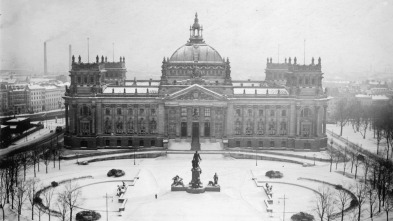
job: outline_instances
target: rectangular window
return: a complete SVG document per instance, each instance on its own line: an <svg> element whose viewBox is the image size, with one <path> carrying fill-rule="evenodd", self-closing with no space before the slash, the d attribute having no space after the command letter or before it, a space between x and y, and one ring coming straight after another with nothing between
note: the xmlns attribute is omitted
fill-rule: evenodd
<svg viewBox="0 0 393 221"><path fill-rule="evenodd" d="M270 116L273 117L275 116L275 111L274 110L270 110Z"/></svg>
<svg viewBox="0 0 393 221"><path fill-rule="evenodd" d="M122 114L122 109L120 108L117 109L117 114L120 115Z"/></svg>
<svg viewBox="0 0 393 221"><path fill-rule="evenodd" d="M106 115L110 115L110 109L108 108L106 108L105 113Z"/></svg>
<svg viewBox="0 0 393 221"><path fill-rule="evenodd" d="M282 141L281 144L282 147L287 147L287 142L286 141Z"/></svg>
<svg viewBox="0 0 393 221"><path fill-rule="evenodd" d="M133 144L132 140L128 140L128 146L131 146L129 147L133 146Z"/></svg>
<svg viewBox="0 0 393 221"><path fill-rule="evenodd" d="M252 142L251 141L247 141L247 147L252 147Z"/></svg>
<svg viewBox="0 0 393 221"><path fill-rule="evenodd" d="M210 108L205 108L205 116L208 117L210 116Z"/></svg>
<svg viewBox="0 0 393 221"><path fill-rule="evenodd" d="M275 142L274 141L270 141L270 147L275 147Z"/></svg>
<svg viewBox="0 0 393 221"><path fill-rule="evenodd" d="M77 80L80 85L81 82L81 77L78 77Z"/></svg>
<svg viewBox="0 0 393 221"><path fill-rule="evenodd" d="M156 110L155 109L151 109L151 115L156 115Z"/></svg>
<svg viewBox="0 0 393 221"><path fill-rule="evenodd" d="M139 146L144 147L144 140L140 140L139 142Z"/></svg>
<svg viewBox="0 0 393 221"><path fill-rule="evenodd" d="M110 140L105 140L105 144L106 146L110 146Z"/></svg>
<svg viewBox="0 0 393 221"><path fill-rule="evenodd" d="M187 116L187 108L183 107L181 109L181 116Z"/></svg>
<svg viewBox="0 0 393 221"><path fill-rule="evenodd" d="M121 146L121 140L117 140L117 146Z"/></svg>
<svg viewBox="0 0 393 221"><path fill-rule="evenodd" d="M140 115L144 115L144 109L140 108L142 109L139 109L139 113Z"/></svg>
<svg viewBox="0 0 393 221"><path fill-rule="evenodd" d="M263 141L259 141L259 147L263 147Z"/></svg>
<svg viewBox="0 0 393 221"><path fill-rule="evenodd" d="M156 140L151 140L151 146L155 147L156 146L155 141Z"/></svg>
<svg viewBox="0 0 393 221"><path fill-rule="evenodd" d="M236 147L240 147L240 141L236 141Z"/></svg>
<svg viewBox="0 0 393 221"><path fill-rule="evenodd" d="M90 77L90 83L93 84L94 82L94 77Z"/></svg>

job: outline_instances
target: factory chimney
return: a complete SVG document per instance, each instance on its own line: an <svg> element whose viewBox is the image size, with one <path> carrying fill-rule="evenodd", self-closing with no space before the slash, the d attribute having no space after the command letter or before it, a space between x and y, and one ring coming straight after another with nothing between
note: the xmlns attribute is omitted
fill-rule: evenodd
<svg viewBox="0 0 393 221"><path fill-rule="evenodd" d="M44 42L44 75L47 75L47 53L46 46L46 42Z"/></svg>
<svg viewBox="0 0 393 221"><path fill-rule="evenodd" d="M69 48L69 71L73 70L72 69L72 47L70 43Z"/></svg>

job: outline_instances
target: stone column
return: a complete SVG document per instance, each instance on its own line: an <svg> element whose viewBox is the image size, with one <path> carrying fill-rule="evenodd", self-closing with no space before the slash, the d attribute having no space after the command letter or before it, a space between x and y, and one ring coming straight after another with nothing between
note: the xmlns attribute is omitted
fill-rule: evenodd
<svg viewBox="0 0 393 221"><path fill-rule="evenodd" d="M66 123L65 121L66 127L66 133L70 132L69 131L69 114L68 110L69 106L68 103L64 103L65 105L65 119Z"/></svg>
<svg viewBox="0 0 393 221"><path fill-rule="evenodd" d="M301 107L297 105L296 108L296 136L300 136L300 128L301 130L300 125L300 109Z"/></svg>
<svg viewBox="0 0 393 221"><path fill-rule="evenodd" d="M323 121L323 135L326 135L326 121L327 107L325 104L323 107L324 108Z"/></svg>
<svg viewBox="0 0 393 221"><path fill-rule="evenodd" d="M315 137L318 136L318 132L319 122L318 118L319 114L319 108L320 108L319 106L315 106L314 109L314 113L315 111L313 123L314 124L313 129L313 134Z"/></svg>
<svg viewBox="0 0 393 221"><path fill-rule="evenodd" d="M94 103L92 106L92 133L95 134L96 134L96 106Z"/></svg>
<svg viewBox="0 0 393 221"><path fill-rule="evenodd" d="M288 135L293 137L294 136L296 135L296 108L295 104L291 104L290 106L288 115L289 119L288 131Z"/></svg>
<svg viewBox="0 0 393 221"><path fill-rule="evenodd" d="M71 105L73 106L74 116L74 134L78 134L78 122L79 124L78 115L78 105L76 104Z"/></svg>

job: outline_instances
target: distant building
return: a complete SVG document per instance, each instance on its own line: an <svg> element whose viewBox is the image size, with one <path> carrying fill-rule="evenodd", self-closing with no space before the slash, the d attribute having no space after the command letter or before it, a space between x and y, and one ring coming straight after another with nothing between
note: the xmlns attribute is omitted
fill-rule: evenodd
<svg viewBox="0 0 393 221"><path fill-rule="evenodd" d="M0 84L0 115L4 115L8 114L10 110L9 111L8 94L8 89L6 84Z"/></svg>
<svg viewBox="0 0 393 221"><path fill-rule="evenodd" d="M31 102L30 103L31 111L35 113L43 111L43 109L45 106L45 88L41 86L37 85L29 85Z"/></svg>
<svg viewBox="0 0 393 221"><path fill-rule="evenodd" d="M12 110L13 114L22 114L29 113L30 107L30 89L26 86L11 86L13 87L9 87L9 92L8 96L9 108Z"/></svg>
<svg viewBox="0 0 393 221"><path fill-rule="evenodd" d="M63 96L65 92L65 88L64 87L50 86L43 86L45 90L44 95L45 99L44 102L43 111L48 111L57 109L61 109L63 105L62 106L63 101L62 96Z"/></svg>

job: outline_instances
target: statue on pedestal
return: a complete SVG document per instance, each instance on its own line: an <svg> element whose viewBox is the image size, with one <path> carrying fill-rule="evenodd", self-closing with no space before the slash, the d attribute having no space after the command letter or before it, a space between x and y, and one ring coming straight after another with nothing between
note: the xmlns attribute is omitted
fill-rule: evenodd
<svg viewBox="0 0 393 221"><path fill-rule="evenodd" d="M194 154L192 162L192 170L191 168L192 174L192 179L190 183L191 187L194 188L201 188L202 186L202 184L200 180L200 175L202 172L201 168L199 166L199 162L202 160L197 150Z"/></svg>

